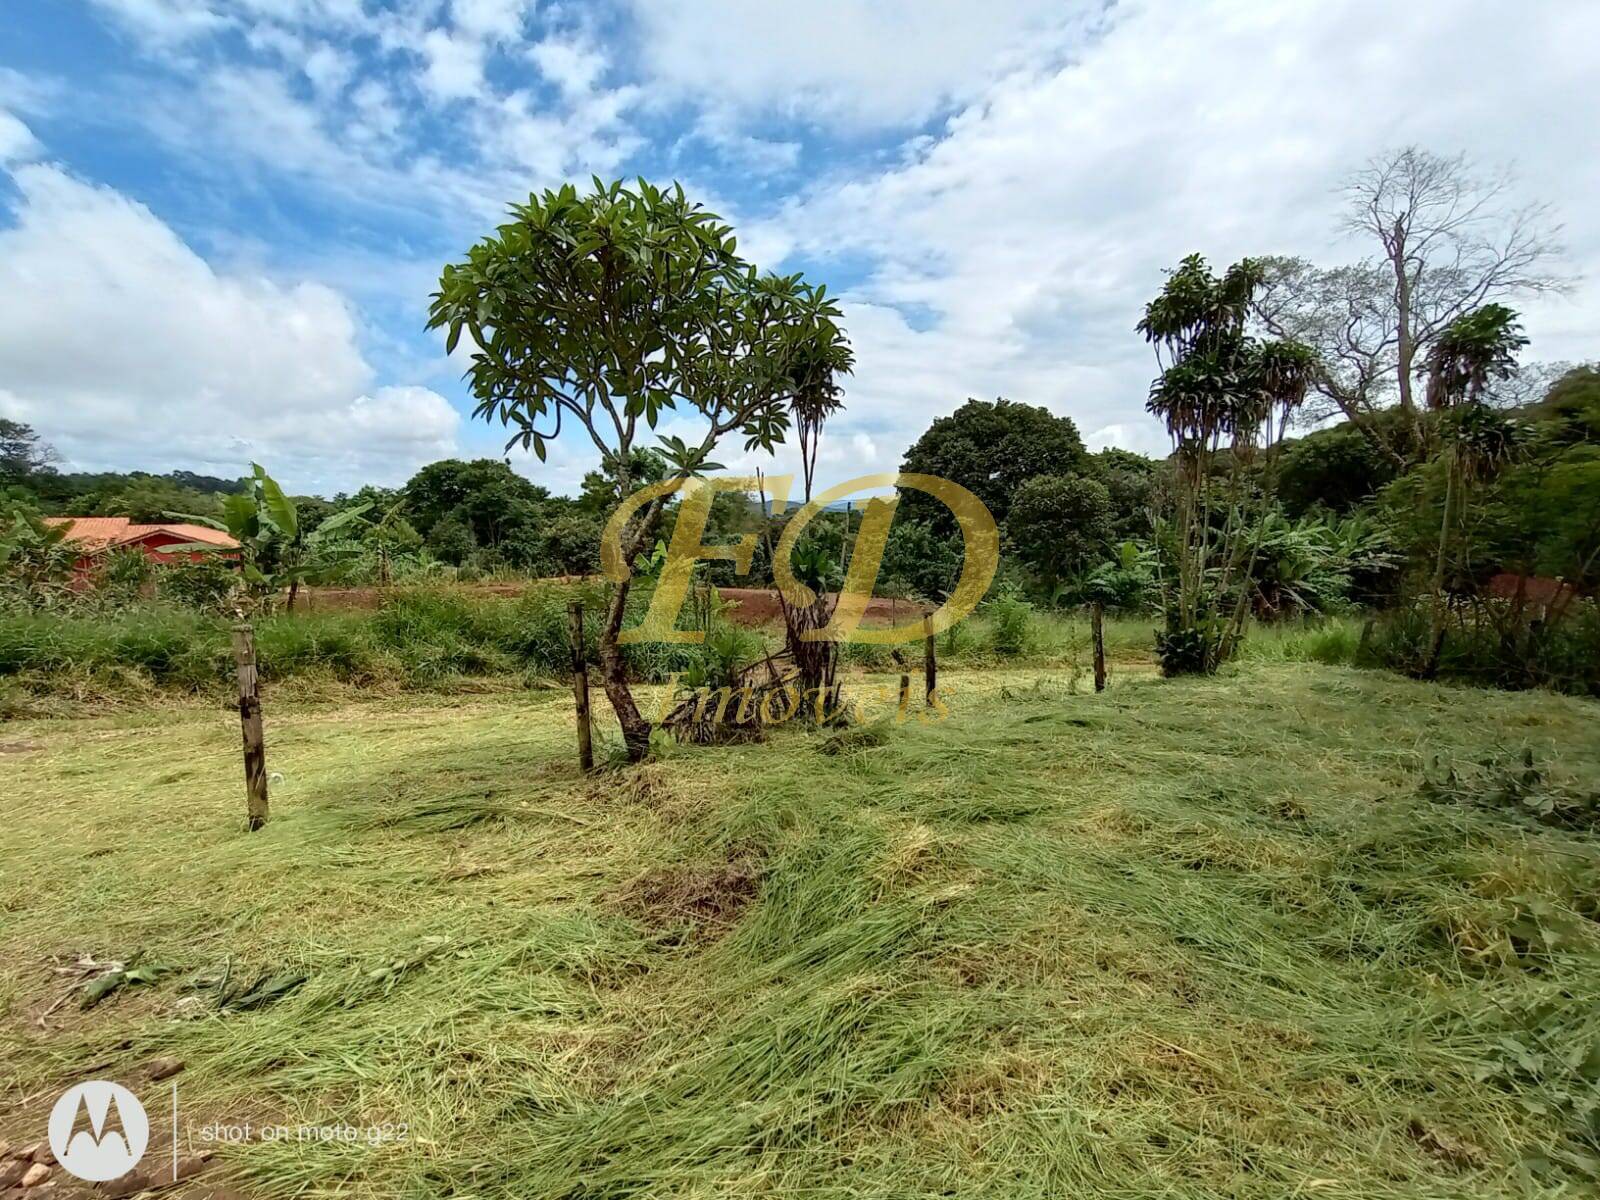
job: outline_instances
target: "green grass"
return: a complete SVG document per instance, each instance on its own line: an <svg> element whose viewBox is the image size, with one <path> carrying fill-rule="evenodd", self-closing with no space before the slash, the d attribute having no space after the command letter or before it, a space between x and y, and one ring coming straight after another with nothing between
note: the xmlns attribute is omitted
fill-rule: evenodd
<svg viewBox="0 0 1600 1200"><path fill-rule="evenodd" d="M1529 747L1561 790L1600 789L1597 707L1587 700L1430 687L1381 674L1271 662L1176 682L1122 675L1105 696L1084 695L1066 671L952 674L949 720L894 722L855 742L783 729L763 744L678 750L663 761L586 780L574 770L569 701L557 692L296 706L266 691L273 821L245 834L235 718L210 706L3 727L0 857L0 1139L36 1141L53 1096L87 1069L135 1083L149 1058L175 1053L185 1130L216 1122L405 1127L406 1137L372 1143L258 1142L224 1148L217 1169L259 1196L701 1197L1317 1197L1576 1196L1592 1189L1582 1105L1594 1092L1582 1056L1599 1036L1595 838L1418 790L1433 755L1464 764ZM53 964L136 953L176 970L80 1013ZM245 982L284 971L307 980L281 1000L246 1012L216 1003L220 974ZM882 677L850 684L875 704ZM165 1083L144 1089L162 1114Z"/></svg>
<svg viewBox="0 0 1600 1200"><path fill-rule="evenodd" d="M592 659L606 595L598 585L534 584L518 598L473 597L451 588L399 589L375 611L279 614L253 621L261 678L272 683L293 682L303 693L324 695L354 688L364 692L507 689L565 676L570 670L567 603L581 599L589 615L586 632ZM86 704L145 704L154 699L201 695L225 699L233 686L234 667L230 643L231 620L154 604L110 614L0 614L0 718L78 712ZM627 648L626 655L637 678L661 681L684 669L694 650L650 643ZM630 604L637 622L649 597L637 594Z"/></svg>

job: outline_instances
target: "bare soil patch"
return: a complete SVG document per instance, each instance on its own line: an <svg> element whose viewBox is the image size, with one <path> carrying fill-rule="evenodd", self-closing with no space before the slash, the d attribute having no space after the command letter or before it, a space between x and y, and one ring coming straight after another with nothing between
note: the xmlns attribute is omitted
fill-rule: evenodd
<svg viewBox="0 0 1600 1200"><path fill-rule="evenodd" d="M745 626L758 626L781 623L782 618L778 592L772 589L734 588L721 587L717 589L721 598L734 606L728 614L731 619ZM865 622L892 625L909 621L921 614L923 608L912 601L874 597L869 603L864 618Z"/></svg>
<svg viewBox="0 0 1600 1200"><path fill-rule="evenodd" d="M760 860L750 855L738 855L721 864L665 867L650 871L629 885L618 898L619 905L627 913L658 927L688 923L720 930L732 925L757 895L766 870Z"/></svg>

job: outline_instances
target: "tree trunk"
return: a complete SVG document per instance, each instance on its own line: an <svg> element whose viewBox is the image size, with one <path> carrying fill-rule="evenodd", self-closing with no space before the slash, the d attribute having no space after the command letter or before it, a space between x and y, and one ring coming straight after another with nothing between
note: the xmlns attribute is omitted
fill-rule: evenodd
<svg viewBox="0 0 1600 1200"><path fill-rule="evenodd" d="M581 602L573 602L568 605L571 654L580 770L586 772L593 770L590 711L583 627L583 611Z"/></svg>
<svg viewBox="0 0 1600 1200"><path fill-rule="evenodd" d="M1415 354L1414 337L1411 322L1411 282L1406 270L1406 230L1404 214L1396 219L1389 251L1396 278L1396 293L1398 322L1397 337L1397 362L1399 401L1401 407L1408 415L1416 412L1412 390L1412 371Z"/></svg>
<svg viewBox="0 0 1600 1200"><path fill-rule="evenodd" d="M300 584L300 580L295 577L291 582L285 610L291 614L294 610L294 606Z"/></svg>
<svg viewBox="0 0 1600 1200"><path fill-rule="evenodd" d="M247 624L239 624L233 628L232 643L236 666L243 745L243 754L247 799L247 830L256 831L267 822L269 809L268 780L265 765L264 736L258 681L258 673L252 628Z"/></svg>
<svg viewBox="0 0 1600 1200"><path fill-rule="evenodd" d="M1104 607L1102 601L1097 600L1092 603L1091 614L1091 623L1093 643L1094 673L1094 686L1097 693L1104 691L1106 684L1106 664L1103 619Z"/></svg>
<svg viewBox="0 0 1600 1200"><path fill-rule="evenodd" d="M1453 505L1457 464L1454 450L1451 450L1445 464L1447 475L1439 542L1433 581L1433 608L1428 655L1423 668L1422 677L1430 680L1436 677L1441 657L1445 633L1445 605L1444 592L1450 519Z"/></svg>
<svg viewBox="0 0 1600 1200"><path fill-rule="evenodd" d="M651 724L641 713L633 697L627 680L626 665L617 640L622 628L631 581L626 580L615 585L598 643L602 683L608 699L617 715L629 760L633 762L642 761L648 753Z"/></svg>

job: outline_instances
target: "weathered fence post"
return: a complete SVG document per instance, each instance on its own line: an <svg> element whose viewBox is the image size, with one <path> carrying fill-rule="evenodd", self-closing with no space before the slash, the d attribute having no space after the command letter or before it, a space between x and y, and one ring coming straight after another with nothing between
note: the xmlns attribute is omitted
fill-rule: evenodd
<svg viewBox="0 0 1600 1200"><path fill-rule="evenodd" d="M929 705L933 704L937 685L937 671L935 637L932 629L931 616L926 614L923 618L923 626L925 649L924 659L925 673L925 702Z"/></svg>
<svg viewBox="0 0 1600 1200"><path fill-rule="evenodd" d="M569 619L569 636L571 640L573 683L577 721L578 748L580 768L585 772L593 770L593 758L587 672L584 644L583 611L581 602L573 602L568 605Z"/></svg>
<svg viewBox="0 0 1600 1200"><path fill-rule="evenodd" d="M239 708L242 728L244 764L247 798L247 828L252 831L260 829L268 819L268 784L265 766L264 734L252 627L248 624L240 624L233 627L232 640L239 691Z"/></svg>
<svg viewBox="0 0 1600 1200"><path fill-rule="evenodd" d="M1102 692L1106 685L1106 669L1103 618L1103 603L1097 600L1092 603L1091 610L1092 638L1093 642L1095 692Z"/></svg>

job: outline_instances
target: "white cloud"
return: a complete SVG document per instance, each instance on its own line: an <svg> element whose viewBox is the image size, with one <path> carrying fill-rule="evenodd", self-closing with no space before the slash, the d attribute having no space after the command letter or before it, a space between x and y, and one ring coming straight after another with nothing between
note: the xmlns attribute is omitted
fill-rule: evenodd
<svg viewBox="0 0 1600 1200"><path fill-rule="evenodd" d="M359 348L355 319L340 294L320 284L281 285L259 277L217 273L147 209L115 191L82 183L54 165L32 164L11 173L22 196L14 226L0 232L0 360L5 366L0 413L32 424L79 468L184 466L228 475L255 457L296 488L330 489L372 480L399 482L417 465L454 452L458 415L442 397L421 387L377 387Z"/></svg>
<svg viewBox="0 0 1600 1200"><path fill-rule="evenodd" d="M592 91L606 65L605 57L592 47L582 42L569 39L548 37L529 46L528 54L543 75L557 85L563 93L572 96L583 96Z"/></svg>
<svg viewBox="0 0 1600 1200"><path fill-rule="evenodd" d="M1170 452L1171 446L1168 437L1153 423L1126 424L1118 423L1084 433L1083 439L1088 449L1095 451L1111 448L1126 450L1154 457L1163 457Z"/></svg>
<svg viewBox="0 0 1600 1200"><path fill-rule="evenodd" d="M350 81L355 72L355 63L352 56L334 47L325 44L313 47L304 58L302 69L319 97L326 99L337 96Z"/></svg>
<svg viewBox="0 0 1600 1200"><path fill-rule="evenodd" d="M630 127L629 113L643 98L639 86L601 87L608 60L587 36L569 32L524 42L523 25L534 6L524 0L438 0L365 10L357 0L98 0L140 39L156 62L179 69L136 90L115 93L115 102L222 190L236 186L239 167L314 187L331 197L381 210L427 215L455 227L463 219L495 219L508 199L567 178L610 172L642 141ZM558 96L537 96L529 86L530 60L557 86ZM6 74L0 70L0 103L8 92ZM215 33L241 37L240 49Z"/></svg>
<svg viewBox="0 0 1600 1200"><path fill-rule="evenodd" d="M456 28L476 38L504 41L515 39L520 33L527 11L533 6L526 0L452 0L451 7L452 21Z"/></svg>
<svg viewBox="0 0 1600 1200"><path fill-rule="evenodd" d="M420 46L427 62L421 81L434 97L444 100L458 99L477 96L484 87L483 69L484 59L482 43L469 37L452 35L441 29L433 29L424 36Z"/></svg>
<svg viewBox="0 0 1600 1200"><path fill-rule="evenodd" d="M1099 8L1088 0L906 0L816 0L803 4L754 4L741 0L631 0L643 66L663 88L700 104L788 114L809 121L834 120L863 125L915 123L934 115L943 104L975 95L1005 66L1061 48L1063 18Z"/></svg>
<svg viewBox="0 0 1600 1200"><path fill-rule="evenodd" d="M137 35L152 44L163 46L174 46L222 27L228 22L217 10L219 6L199 0L92 0L95 4Z"/></svg>
<svg viewBox="0 0 1600 1200"><path fill-rule="evenodd" d="M0 166L28 160L36 155L40 147L29 128L19 119L0 108Z"/></svg>

